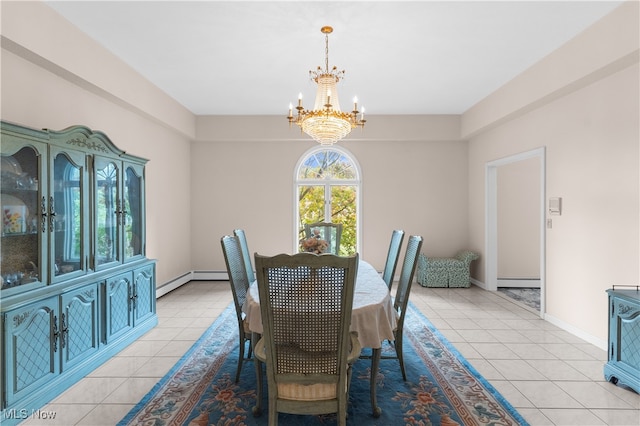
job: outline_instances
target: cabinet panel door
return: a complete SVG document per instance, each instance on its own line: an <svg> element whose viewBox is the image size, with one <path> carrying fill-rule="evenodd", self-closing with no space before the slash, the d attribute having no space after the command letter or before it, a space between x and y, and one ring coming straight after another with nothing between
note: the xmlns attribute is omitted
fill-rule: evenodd
<svg viewBox="0 0 640 426"><path fill-rule="evenodd" d="M144 206L144 168L140 165L124 163L124 180L122 206L123 223L124 231L123 237L124 247L124 262L144 257L145 252L145 248L142 242L145 241Z"/></svg>
<svg viewBox="0 0 640 426"><path fill-rule="evenodd" d="M96 270L104 269L115 265L121 262L121 216L120 195L121 163L110 159L101 158L96 156L94 163L94 227L93 243L94 251L94 265Z"/></svg>
<svg viewBox="0 0 640 426"><path fill-rule="evenodd" d="M154 265L150 265L148 266L134 271L135 289L134 299L135 301L135 324L155 314L155 305L156 301L155 294L155 282Z"/></svg>
<svg viewBox="0 0 640 426"><path fill-rule="evenodd" d="M34 303L23 308L5 313L5 348L6 352L5 365L6 402L10 405L24 397L59 374L58 352L59 346L59 335L57 310L58 298L54 297Z"/></svg>
<svg viewBox="0 0 640 426"><path fill-rule="evenodd" d="M61 333L62 361L62 371L71 367L97 351L99 346L99 331L97 285L94 283L64 294L62 296Z"/></svg>
<svg viewBox="0 0 640 426"><path fill-rule="evenodd" d="M635 374L640 371L640 303L625 298L615 297L613 300L615 316L614 320L616 323L614 333L617 333L615 340L617 344L613 352L614 358L620 368L624 368Z"/></svg>
<svg viewBox="0 0 640 426"><path fill-rule="evenodd" d="M105 331L104 342L109 343L128 331L133 328L133 286L131 273L126 273L108 279L105 284L105 295L104 299L105 305L104 309L105 315L104 319L105 323Z"/></svg>
<svg viewBox="0 0 640 426"><path fill-rule="evenodd" d="M49 263L50 269L51 282L57 282L87 273L88 234L87 207L88 209L86 158L84 153L60 149L52 146L50 155L51 159L51 170L49 206L49 235L51 259Z"/></svg>
<svg viewBox="0 0 640 426"><path fill-rule="evenodd" d="M41 160L47 156L46 145L33 141L18 139L2 132L2 154L0 158L0 199L2 206L2 233L0 246L1 295L5 297L42 286L47 283L46 268L42 265L47 262L44 256L46 248L46 226L45 193L42 185L46 180L46 161Z"/></svg>

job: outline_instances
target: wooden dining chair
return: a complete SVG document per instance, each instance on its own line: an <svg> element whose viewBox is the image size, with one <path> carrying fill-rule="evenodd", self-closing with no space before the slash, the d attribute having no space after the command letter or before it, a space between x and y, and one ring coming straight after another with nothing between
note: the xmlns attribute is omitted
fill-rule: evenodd
<svg viewBox="0 0 640 426"><path fill-rule="evenodd" d="M402 244L404 236L404 230L393 230L387 256L385 266L382 277L385 282L390 290L391 290L399 257L400 251Z"/></svg>
<svg viewBox="0 0 640 426"><path fill-rule="evenodd" d="M241 229L234 230L234 234L238 239L241 249L244 263L247 273L247 277L250 284L255 281L254 269L253 269L250 252L248 246L245 231Z"/></svg>
<svg viewBox="0 0 640 426"><path fill-rule="evenodd" d="M342 224L326 222L316 222L318 223L305 224L305 234L306 238L318 237L324 240L328 243L328 248L325 253L329 253L339 255L340 245L343 227Z"/></svg>
<svg viewBox="0 0 640 426"><path fill-rule="evenodd" d="M348 392L351 374L351 364L357 360L361 349L357 336L349 331L358 261L358 255L343 257L327 254L298 253L293 255L282 254L272 257L255 255L256 270L263 330L263 335L254 348L258 378L256 415L261 414L262 386L262 363L266 364L268 395L269 425L277 425L279 413L316 415L336 412L340 426L346 424Z"/></svg>
<svg viewBox="0 0 640 426"><path fill-rule="evenodd" d="M221 238L221 244L233 297L237 318L239 337L239 355L235 383L239 382L239 378L244 360L246 342L250 343L247 355L248 360L251 356L252 351L251 342L251 333L245 319L245 315L242 311L242 307L245 302L250 283L247 274L247 269L245 265L239 240L237 236L225 236Z"/></svg>
<svg viewBox="0 0 640 426"><path fill-rule="evenodd" d="M423 241L422 236L410 236L408 242L394 301L394 309L398 312L399 316L396 329L394 331L394 340L393 344L400 367L403 379L406 381L406 375L403 357L403 328L405 316L409 300L410 291ZM383 355L382 359L386 358Z"/></svg>

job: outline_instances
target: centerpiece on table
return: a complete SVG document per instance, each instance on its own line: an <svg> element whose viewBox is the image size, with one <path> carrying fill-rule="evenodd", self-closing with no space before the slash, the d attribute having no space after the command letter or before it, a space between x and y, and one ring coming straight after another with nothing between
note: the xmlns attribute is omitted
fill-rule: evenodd
<svg viewBox="0 0 640 426"><path fill-rule="evenodd" d="M315 230L314 235L308 238L300 240L301 252L308 252L316 254L321 254L325 252L328 248L328 244L326 240L320 238L319 230Z"/></svg>

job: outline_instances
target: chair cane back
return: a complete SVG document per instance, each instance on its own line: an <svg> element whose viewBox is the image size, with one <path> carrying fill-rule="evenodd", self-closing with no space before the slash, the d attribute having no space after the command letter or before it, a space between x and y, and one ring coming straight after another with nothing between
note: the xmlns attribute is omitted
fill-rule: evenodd
<svg viewBox="0 0 640 426"><path fill-rule="evenodd" d="M407 381L403 357L403 326L410 293L419 255L421 251L423 240L422 236L410 236L408 242L394 301L394 309L398 312L399 316L396 329L394 331L394 346L397 358L399 362L403 380Z"/></svg>
<svg viewBox="0 0 640 426"><path fill-rule="evenodd" d="M292 255L283 254L272 257L255 255L256 270L263 327L263 336L254 348L258 377L258 402L254 414L260 414L262 383L261 363L265 363L267 368L269 425L277 425L279 412L294 414L316 414L337 413L340 426L346 424L346 411L352 363L357 360L361 349L357 337L349 331L358 261L358 255L341 257L330 254L317 255L309 253L300 253Z"/></svg>
<svg viewBox="0 0 640 426"><path fill-rule="evenodd" d="M243 259L247 273L247 277L250 284L255 281L255 277L251 259L251 257L247 242L246 235L243 229L234 229L234 234L238 239L241 248Z"/></svg>
<svg viewBox="0 0 640 426"><path fill-rule="evenodd" d="M400 251L402 244L404 236L404 230L393 230L387 256L385 266L382 277L385 282L390 290L391 290L399 257Z"/></svg>
<svg viewBox="0 0 640 426"><path fill-rule="evenodd" d="M237 370L235 380L236 384L238 382L244 360L245 347L247 342L251 343L251 333L245 320L245 316L242 311L242 307L245 302L250 283L247 277L247 270L244 263L242 252L238 238L234 236L225 236L221 238L221 244L234 301L238 325L239 337L239 353ZM249 344L247 359L251 357L252 349L251 344Z"/></svg>

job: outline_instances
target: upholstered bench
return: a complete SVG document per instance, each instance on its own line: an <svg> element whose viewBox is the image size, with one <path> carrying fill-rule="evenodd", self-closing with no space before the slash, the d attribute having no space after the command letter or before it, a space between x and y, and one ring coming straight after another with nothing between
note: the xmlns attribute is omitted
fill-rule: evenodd
<svg viewBox="0 0 640 426"><path fill-rule="evenodd" d="M417 282L424 287L470 287L470 272L469 270L471 262L479 257L478 254L465 250L457 253L454 258L436 258L428 257L421 253L418 260Z"/></svg>

